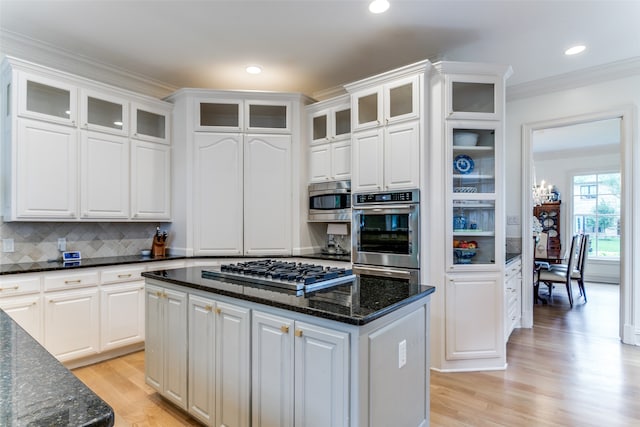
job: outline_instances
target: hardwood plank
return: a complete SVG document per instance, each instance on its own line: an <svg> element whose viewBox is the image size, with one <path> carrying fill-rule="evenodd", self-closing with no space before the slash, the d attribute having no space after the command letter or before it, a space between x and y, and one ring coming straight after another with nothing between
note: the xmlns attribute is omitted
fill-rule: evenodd
<svg viewBox="0 0 640 427"><path fill-rule="evenodd" d="M508 342L507 352L508 368L504 371L452 373L431 372L431 427L556 426L591 426L624 427L640 425L640 348L621 344L618 338L618 288L611 285L586 284L589 300L586 305L576 296L574 308L570 310L565 290L554 289L552 304L534 306L534 329L516 329ZM155 427L192 426L200 424L162 398L144 382L144 352L139 352L73 371L76 375L115 409L117 426Z"/></svg>

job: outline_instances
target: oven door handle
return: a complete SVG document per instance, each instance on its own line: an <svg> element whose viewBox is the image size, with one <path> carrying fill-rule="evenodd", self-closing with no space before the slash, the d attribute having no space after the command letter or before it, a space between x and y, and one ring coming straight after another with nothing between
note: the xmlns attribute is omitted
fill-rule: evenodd
<svg viewBox="0 0 640 427"><path fill-rule="evenodd" d="M405 210L410 211L415 209L418 205L379 205L375 206L354 206L353 209L366 210L374 211L391 210Z"/></svg>
<svg viewBox="0 0 640 427"><path fill-rule="evenodd" d="M353 272L359 274L365 274L376 276L382 276L396 278L406 279L411 278L412 272L404 270L400 270L387 268L379 268L367 266L368 267L357 266L353 266L352 269Z"/></svg>

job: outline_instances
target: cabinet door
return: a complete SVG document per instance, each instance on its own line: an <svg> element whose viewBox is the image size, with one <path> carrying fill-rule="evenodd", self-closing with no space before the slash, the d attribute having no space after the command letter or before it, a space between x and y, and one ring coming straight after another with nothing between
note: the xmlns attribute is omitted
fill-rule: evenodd
<svg viewBox="0 0 640 427"><path fill-rule="evenodd" d="M358 132L353 134L353 150L352 191L377 191L382 189L383 181L383 164L384 160L383 141L383 129L374 129L369 131Z"/></svg>
<svg viewBox="0 0 640 427"><path fill-rule="evenodd" d="M250 132L273 133L291 133L291 102L265 101L252 101L245 101L245 131Z"/></svg>
<svg viewBox="0 0 640 427"><path fill-rule="evenodd" d="M182 409L187 409L187 306L187 293L166 289L163 292L163 315L162 324L164 329L163 342L164 359L163 370L163 395Z"/></svg>
<svg viewBox="0 0 640 427"><path fill-rule="evenodd" d="M163 109L148 105L144 105L133 103L132 108L131 127L132 125L132 137L142 140L165 144L170 144L170 107Z"/></svg>
<svg viewBox="0 0 640 427"><path fill-rule="evenodd" d="M65 361L95 354L99 352L99 310L98 291L97 287L93 288L55 293L45 293L45 348L61 361Z"/></svg>
<svg viewBox="0 0 640 427"><path fill-rule="evenodd" d="M0 309L2 309L28 333L39 342L43 344L42 323L42 306L40 294L17 297L0 298Z"/></svg>
<svg viewBox="0 0 640 427"><path fill-rule="evenodd" d="M244 171L244 234L244 255L291 255L291 137L287 135L258 135L252 134L246 136Z"/></svg>
<svg viewBox="0 0 640 427"><path fill-rule="evenodd" d="M383 94L382 87L375 87L377 88L367 89L353 94L352 99L352 130L356 131L379 126L383 123Z"/></svg>
<svg viewBox="0 0 640 427"><path fill-rule="evenodd" d="M77 131L70 127L25 119L18 119L17 166L17 180L16 189L17 217L21 219L31 219L69 220L78 218L77 196L78 188L78 175L77 156L78 150Z"/></svg>
<svg viewBox="0 0 640 427"><path fill-rule="evenodd" d="M504 103L503 83L500 78L495 76L469 75L462 75L450 74L445 77L446 92L445 93L445 106L447 118L454 119L464 118L469 119L499 120L503 115L502 107Z"/></svg>
<svg viewBox="0 0 640 427"><path fill-rule="evenodd" d="M139 281L121 285L115 284L101 287L101 320L100 325L101 335L101 351L106 351L132 344L143 342L145 329L144 320L144 281Z"/></svg>
<svg viewBox="0 0 640 427"><path fill-rule="evenodd" d="M194 202L195 208L194 237L195 255L242 255L243 245L243 138L241 134L227 133L202 133L194 134L195 151L194 156Z"/></svg>
<svg viewBox="0 0 640 427"><path fill-rule="evenodd" d="M250 310L230 304L217 302L216 311L216 413L215 417L217 426L224 425L229 426L246 427L250 425L250 355L250 329L251 325Z"/></svg>
<svg viewBox="0 0 640 427"><path fill-rule="evenodd" d="M420 81L418 75L398 80L384 86L384 107L385 125L404 120L418 118L419 114L419 98Z"/></svg>
<svg viewBox="0 0 640 427"><path fill-rule="evenodd" d="M80 164L81 178L81 218L129 218L129 189L130 185L129 172L129 138L97 132L81 131L81 160Z"/></svg>
<svg viewBox="0 0 640 427"><path fill-rule="evenodd" d="M243 116L244 112L243 107L243 103L241 100L221 99L210 100L204 99L199 99L195 101L195 123L194 128L196 131L217 132L240 132L243 128L244 121Z"/></svg>
<svg viewBox="0 0 640 427"><path fill-rule="evenodd" d="M284 427L292 427L294 412L293 402L294 396L293 369L293 320L255 311L252 317L252 426L257 427L279 426Z"/></svg>
<svg viewBox="0 0 640 427"><path fill-rule="evenodd" d="M87 130L98 131L125 136L129 136L129 104L127 100L94 91L86 90L81 90L81 127Z"/></svg>
<svg viewBox="0 0 640 427"><path fill-rule="evenodd" d="M311 142L316 143L325 143L330 141L330 118L331 110L323 110L313 114L310 118L311 138Z"/></svg>
<svg viewBox="0 0 640 427"><path fill-rule="evenodd" d="M21 116L28 117L71 126L76 126L77 114L77 88L67 83L44 77L29 74L23 72L19 72L18 109Z"/></svg>
<svg viewBox="0 0 640 427"><path fill-rule="evenodd" d="M319 327L296 321L295 329L295 386L295 426L315 427L328 426L348 426L349 416L349 334Z"/></svg>
<svg viewBox="0 0 640 427"><path fill-rule="evenodd" d="M419 138L419 123L416 121L406 123L402 123L389 126L385 129L384 150L384 188L390 190L396 189L419 188L419 163L420 159Z"/></svg>
<svg viewBox="0 0 640 427"><path fill-rule="evenodd" d="M131 194L132 200L132 220L169 220L171 216L170 211L170 147L166 145L133 140L131 159L132 170Z"/></svg>
<svg viewBox="0 0 640 427"><path fill-rule="evenodd" d="M189 343L188 384L189 388L188 397L189 401L188 409L191 414L208 425L212 425L214 419L215 405L215 385L216 381L215 372L215 317L214 313L215 301L210 299L197 296L189 295Z"/></svg>
<svg viewBox="0 0 640 427"><path fill-rule="evenodd" d="M163 315L163 289L153 285L145 284L145 381L158 392L162 393L163 379L164 373L163 369L164 363L164 343L163 336L164 332Z"/></svg>
<svg viewBox="0 0 640 427"><path fill-rule="evenodd" d="M330 147L331 151L331 178L337 180L343 180L351 178L351 139L345 139L347 140L332 143Z"/></svg>
<svg viewBox="0 0 640 427"><path fill-rule="evenodd" d="M503 307L504 295L502 291L501 279L497 276L486 274L468 274L464 275L448 275L445 291L446 310L445 321L446 338L445 351L446 360L481 359L503 357L504 347L504 342L502 338L504 315Z"/></svg>
<svg viewBox="0 0 640 427"><path fill-rule="evenodd" d="M310 147L310 182L322 182L330 180L331 176L331 144L327 143L325 144L315 145Z"/></svg>

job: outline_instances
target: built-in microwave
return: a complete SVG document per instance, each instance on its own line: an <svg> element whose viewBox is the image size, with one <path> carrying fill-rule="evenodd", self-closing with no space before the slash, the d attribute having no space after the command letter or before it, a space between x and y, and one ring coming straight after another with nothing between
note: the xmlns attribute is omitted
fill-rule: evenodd
<svg viewBox="0 0 640 427"><path fill-rule="evenodd" d="M314 222L351 222L351 180L344 180L310 184L308 188L309 194L309 203L308 220Z"/></svg>
<svg viewBox="0 0 640 427"><path fill-rule="evenodd" d="M385 267L391 267L411 269L419 269L420 229L419 189L373 193L357 193L353 195L352 236L352 263L357 264Z"/></svg>

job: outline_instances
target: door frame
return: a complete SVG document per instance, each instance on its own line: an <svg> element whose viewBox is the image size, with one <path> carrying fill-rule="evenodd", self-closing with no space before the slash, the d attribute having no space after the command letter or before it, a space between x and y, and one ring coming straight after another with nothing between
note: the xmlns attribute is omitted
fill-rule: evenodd
<svg viewBox="0 0 640 427"><path fill-rule="evenodd" d="M536 122L522 124L522 199L522 271L533 271L533 249L530 213L533 209L533 201L531 196L531 188L533 181L533 159L532 144L534 131L595 121L617 118L621 119L620 145L621 165L621 239L620 280L620 337L623 343L640 345L640 331L636 331L635 318L635 308L640 306L639 302L633 299L640 299L640 269L634 269L634 263L639 265L640 245L640 222L634 212L640 213L640 194L634 196L633 187L640 189L640 172L635 172L640 166L640 149L632 142L639 137L632 132L635 127L635 107L630 105L619 108ZM522 326L528 328L533 327L533 274L523 274L522 311Z"/></svg>

